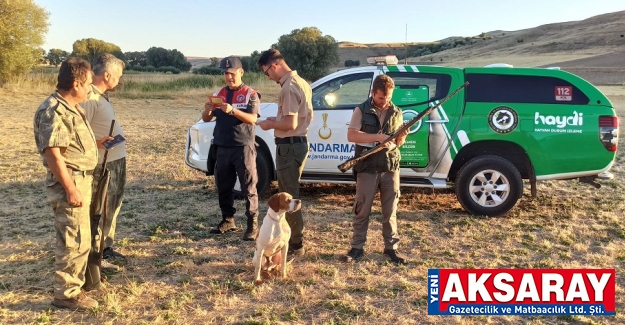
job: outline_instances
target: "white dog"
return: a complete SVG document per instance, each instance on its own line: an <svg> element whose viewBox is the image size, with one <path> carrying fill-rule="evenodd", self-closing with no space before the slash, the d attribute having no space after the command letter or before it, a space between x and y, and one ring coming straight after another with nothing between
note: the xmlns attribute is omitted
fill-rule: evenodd
<svg viewBox="0 0 625 325"><path fill-rule="evenodd" d="M282 279L287 280L287 275L286 266L288 246L291 230L285 218L285 213L299 210L302 202L298 199L293 199L291 195L285 192L281 192L272 196L268 201L269 208L261 226L256 241L256 248L253 259L253 264L255 268L255 284L259 285L263 283L261 276L261 270L266 272L275 271L281 270Z"/></svg>

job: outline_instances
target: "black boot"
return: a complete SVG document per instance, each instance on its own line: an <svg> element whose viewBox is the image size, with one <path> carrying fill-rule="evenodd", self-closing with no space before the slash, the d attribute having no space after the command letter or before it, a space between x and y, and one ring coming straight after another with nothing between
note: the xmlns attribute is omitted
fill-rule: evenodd
<svg viewBox="0 0 625 325"><path fill-rule="evenodd" d="M210 230L211 235L212 234L222 234L226 232L233 231L237 229L234 221L234 217L232 216L224 216L222 221L214 228Z"/></svg>
<svg viewBox="0 0 625 325"><path fill-rule="evenodd" d="M245 232L243 236L243 240L248 241L254 241L256 238L259 230L257 218L255 217L248 217L247 222L247 227Z"/></svg>

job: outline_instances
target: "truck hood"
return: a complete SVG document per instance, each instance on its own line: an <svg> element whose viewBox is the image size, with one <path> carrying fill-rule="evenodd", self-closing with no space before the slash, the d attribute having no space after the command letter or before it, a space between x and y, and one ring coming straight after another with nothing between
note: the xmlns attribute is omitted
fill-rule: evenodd
<svg viewBox="0 0 625 325"><path fill-rule="evenodd" d="M269 109L277 109L277 103L261 103L261 106L260 111L263 112L268 110Z"/></svg>

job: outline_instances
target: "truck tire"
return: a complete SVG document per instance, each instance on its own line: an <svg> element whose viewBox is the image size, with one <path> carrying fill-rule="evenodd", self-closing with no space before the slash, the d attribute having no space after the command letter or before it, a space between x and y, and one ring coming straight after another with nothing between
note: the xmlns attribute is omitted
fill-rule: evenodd
<svg viewBox="0 0 625 325"><path fill-rule="evenodd" d="M487 155L474 158L467 162L460 170L456 179L455 190L456 195L463 208L473 215L498 216L503 215L513 208L522 194L523 190L523 185L521 175L515 166L510 162L502 157L491 155Z"/></svg>
<svg viewBox="0 0 625 325"><path fill-rule="evenodd" d="M259 149L257 152L256 164L258 176L257 189L257 193L260 198L268 189L272 180L273 170L273 165L270 158L268 156L264 151ZM240 200L245 198L242 192L240 183L237 178L233 192L236 200Z"/></svg>

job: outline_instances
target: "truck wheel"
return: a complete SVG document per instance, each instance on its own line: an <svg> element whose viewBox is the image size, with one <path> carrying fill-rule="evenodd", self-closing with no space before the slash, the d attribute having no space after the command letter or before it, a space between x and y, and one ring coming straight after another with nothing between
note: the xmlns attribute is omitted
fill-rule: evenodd
<svg viewBox="0 0 625 325"><path fill-rule="evenodd" d="M523 187L521 175L515 166L507 160L498 156L489 155L474 158L465 164L459 172L456 180L455 189L456 195L459 201L466 211L474 215L499 216L504 214L511 210L521 196L523 191Z"/></svg>
<svg viewBox="0 0 625 325"><path fill-rule="evenodd" d="M272 180L273 170L273 165L265 152L261 150L257 150L256 166L258 175L257 190L258 196L261 197L268 189ZM233 191L236 200L240 200L245 198L241 190L241 185L238 178Z"/></svg>

